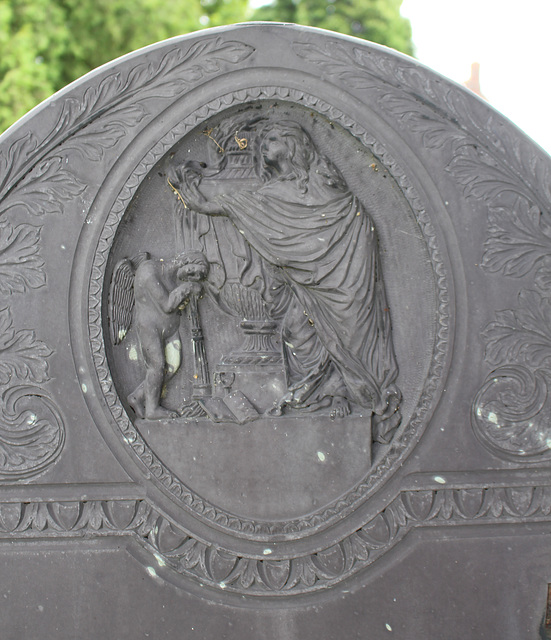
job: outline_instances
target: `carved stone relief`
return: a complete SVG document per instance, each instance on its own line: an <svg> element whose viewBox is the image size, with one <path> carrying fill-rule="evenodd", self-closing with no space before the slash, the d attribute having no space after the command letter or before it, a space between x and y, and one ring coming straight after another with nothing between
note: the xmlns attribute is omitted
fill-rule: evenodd
<svg viewBox="0 0 551 640"><path fill-rule="evenodd" d="M374 440L388 445L400 422L400 392L394 383L398 374L376 235L372 220L329 160L320 155L306 131L294 120L271 120L257 116L252 119L235 118L207 131L215 146L206 151L221 156L210 164L194 159L170 165L167 180L182 205L182 211L174 213L174 224L181 237L179 258L158 262L146 257L136 271L134 285L117 286L120 273L128 270L129 260L115 268L110 302L113 316L123 308L124 295L117 296L118 288L136 301L134 311L140 355L149 377L152 355L158 351L159 372L154 409L147 411L147 382L145 417L136 391L127 399L137 416L155 420L172 417L160 407L162 371L176 373L180 362L170 363L168 354L182 351L174 313L189 304L192 327L200 327L199 305L191 300L201 294L201 287L172 283L205 280L209 262L218 268L209 283L209 292L219 310L240 318L245 340L215 365L215 374L227 393L214 395L204 346L192 332L195 371L191 395L213 422L244 422L266 416L280 416L296 411L342 418L354 413L353 403L375 427ZM252 393L251 383L264 378L264 387ZM118 344L123 329L112 319ZM271 341L276 331L282 348L277 350ZM255 396L252 403L244 392L243 385ZM175 339L162 345L162 336Z"/></svg>
<svg viewBox="0 0 551 640"><path fill-rule="evenodd" d="M307 298L314 286L308 283L301 285L308 293L300 305L292 288L300 285L281 282L282 268L275 264L277 258L266 259L226 216L213 218L184 207L186 196L180 184L183 164L178 154L187 162L189 145L195 146L197 155L187 166L196 167L215 175L203 178L208 187L219 191L218 199L224 199L223 191L236 188L241 179L252 194L261 182L253 153L262 146L257 134L270 126L270 117L262 113L263 108L269 114L289 109L305 122L311 121L314 112L290 105L279 107L277 103L266 102L255 107L251 125L251 108L246 109L245 114L225 116L212 124L200 124L190 138L179 144L181 151L172 151L144 184L150 185L153 179L156 184L150 195L138 195L140 201L148 200L139 228L143 229L147 226L146 217L156 199L162 198L162 209L169 208L163 222L159 216L155 218L156 236L146 233L150 244L144 246L140 238L131 238L130 224L124 225L126 237L115 240L109 276L104 288L112 288L123 261L146 250L160 257L164 253L164 261L168 263L170 256L198 250L206 255L210 263L209 275L205 287L205 294L197 306L198 315L207 318L207 327L215 319L216 333L204 331L205 358L198 350L190 332L187 345L182 339L182 369L166 387L166 402L172 411L184 414L169 429L174 433L178 421L190 425L196 423L252 423L250 429L258 428L254 424L264 424L264 429L282 419L288 424L300 424L302 419L326 421L338 428L341 421L352 421L354 436L364 452L355 462L357 478L362 478L360 493L368 491L388 467L389 458L396 460L396 454L406 446L409 432L415 432L415 417L411 425L413 405L423 389L415 388L405 404L407 422L399 429L401 413L396 405L399 395L395 382L398 370L393 350L390 322L392 303L385 303L385 292L376 250L369 258L373 266L365 277L372 279L373 286L362 287L363 292L377 289L375 312L368 309L365 313L381 317L386 326L371 325L373 331L384 336L378 348L384 359L378 365L389 386L388 400L379 403L373 422L374 438L369 432L371 410L355 402L344 385L342 395L323 393L323 384L333 385L336 391L343 383L329 354L314 331L316 320L308 316L319 302ZM143 435L151 442L162 443L159 433L160 425L141 423L129 403L126 412L137 427L121 426L126 440L140 445L134 449L158 468L164 468L174 493L179 498L200 505L199 511L233 529L238 522L238 530L262 532L288 531L311 527L308 522L320 524L319 516L285 523L249 521L205 502L204 498L194 498L177 473L173 473L175 467L189 473L181 461L164 462L159 454L162 450L170 456L165 443L153 458L150 446L141 444ZM298 340L304 343L302 358L319 357L317 379L303 381L302 386L320 389L317 400L312 394L312 402L290 406L281 400L292 393L291 386L300 391L302 385L288 380L290 357L296 360L294 376L301 362L285 343L293 344L290 330L298 331ZM129 334L121 344L111 347L114 368L131 366L135 371L135 383L125 382L120 376L118 384L127 386L120 393L122 398L128 398L141 380L143 365L140 354L141 346L139 336ZM343 186L333 187L336 193L342 192L342 207L349 206L349 219L365 217L369 221L369 215L363 211L363 205L343 182ZM381 190L386 190L386 198L396 198L395 186L383 187L393 181L384 166L370 161L368 167L376 179L380 178ZM409 216L411 228L418 238L419 261L424 261L433 249L424 247L409 205L402 201L402 213L392 215ZM415 294L423 297L427 313L435 313L436 284L433 279L433 285ZM283 312L289 299L301 312L287 317L288 329L282 328ZM386 422L391 426L387 431L391 435L397 430L398 438L391 449L384 444L384 431L381 426ZM296 119L291 124L315 151L314 143ZM337 417L333 405L333 396L342 404L343 414L351 411L349 416ZM316 236L323 232L328 211L316 211L314 219L320 218L322 226ZM138 214L133 204L129 206L127 217L138 225ZM321 334L335 334L338 321L334 318ZM397 303L397 313L408 314L403 295ZM333 507L326 510L322 520L338 515L339 510ZM371 440L383 440L383 444L374 444L374 461L370 460ZM351 485L350 499L357 501L358 486ZM203 371L212 372L210 384L204 385ZM234 176L237 162L242 162L246 169L238 165L239 171L251 174ZM107 297L107 307L114 313L113 294ZM326 120L320 117L315 126L324 129ZM367 230L372 235L376 231L372 221ZM236 140L247 143L247 147L241 150ZM418 330L433 332L431 324ZM161 235L162 224L166 229L166 240ZM107 330L115 325L106 318ZM308 344L314 342L314 351L309 353ZM373 213L384 219L386 211ZM218 145L228 147L223 155ZM323 315L329 313L321 306L319 313ZM437 252L432 252L433 260L438 261ZM228 337L223 336L222 327L226 327ZM209 161L223 165L213 168ZM338 113L333 113L333 122L337 121ZM430 356L430 351L424 351L422 357ZM430 370L430 358L424 365ZM445 302L439 309L445 313ZM248 139L249 129L255 132ZM357 304L367 304L359 298ZM266 392L267 381L272 385ZM322 460L326 453L319 451ZM336 132L336 124L329 126ZM386 221L386 235L390 229ZM246 154L250 139L251 149ZM375 270L380 283L375 280ZM333 366L333 373L326 370ZM370 341L367 334L364 343ZM435 338L427 338L429 344Z"/></svg>
<svg viewBox="0 0 551 640"><path fill-rule="evenodd" d="M23 294L46 285L43 259L39 256L40 227L25 223L16 226L5 220L0 223L0 308L0 341L0 479L13 480L33 477L51 465L61 453L65 437L64 424L59 410L46 391L39 386L50 379L48 363L52 350L29 329L19 329L15 326L8 296Z"/></svg>
<svg viewBox="0 0 551 640"><path fill-rule="evenodd" d="M274 26L289 39L284 74L279 67L265 77L270 58L254 34L265 25L190 37L103 70L52 102L39 131L23 128L0 148L0 480L0 540L47 540L124 541L150 574L212 601L255 607L346 592L353 580L368 586L371 566L399 545L410 553L418 539L436 540L491 535L503 525L548 523L551 516L548 471L551 432L548 417L549 353L549 161L501 124L486 106L409 60L344 39ZM61 483L54 473L70 450L76 472L85 438L68 417L66 390L80 387L83 417L129 482ZM47 223L64 216L73 233L64 295L51 287L59 267ZM502 306L487 302L480 310L466 284L474 255L481 277L504 293ZM61 337L26 312L25 300L35 312L50 293L70 333ZM468 199L481 211L467 220Z"/></svg>
<svg viewBox="0 0 551 640"><path fill-rule="evenodd" d="M488 238L480 263L489 272L516 278L533 275L536 289L519 291L519 309L499 311L483 333L487 363L499 367L490 373L473 404L473 426L482 443L498 455L524 462L548 461L550 454L551 432L547 418L548 380L547 361L550 341L547 330L546 312L548 303L550 228L549 160L529 142L502 128L496 133L495 118L464 93L442 83L440 79L422 74L413 65L380 60L357 49L352 52L339 44L329 43L324 47L303 43L294 45L298 55L322 67L331 74L344 74L355 86L372 88L379 92L379 104L395 116L400 125L417 135L426 148L446 150L447 170L464 188L465 197L487 204ZM428 98L421 103L418 98L420 90Z"/></svg>

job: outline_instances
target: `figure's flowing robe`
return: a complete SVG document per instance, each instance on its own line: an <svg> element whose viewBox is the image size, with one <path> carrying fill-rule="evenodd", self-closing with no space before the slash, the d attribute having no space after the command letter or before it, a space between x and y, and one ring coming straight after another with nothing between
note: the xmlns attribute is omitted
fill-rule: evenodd
<svg viewBox="0 0 551 640"><path fill-rule="evenodd" d="M283 324L284 337L294 356L302 344L303 371L313 367L317 358L321 369L323 358L328 356L343 382L349 399L381 416L387 408L389 395L398 393L394 384L398 372L392 342L389 311L382 279L376 232L372 221L357 198L348 190L330 186L314 174L310 178L306 194L301 191L296 180L274 180L253 191L240 191L216 197L216 201L245 239L272 269L281 290L287 290L287 301L290 293L295 307L295 319ZM303 315L301 334L293 337L293 326L298 327L296 309Z"/></svg>

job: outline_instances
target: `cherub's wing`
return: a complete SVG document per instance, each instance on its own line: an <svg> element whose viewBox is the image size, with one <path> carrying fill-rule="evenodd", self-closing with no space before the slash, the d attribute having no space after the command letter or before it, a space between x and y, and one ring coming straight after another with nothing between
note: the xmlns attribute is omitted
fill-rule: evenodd
<svg viewBox="0 0 551 640"><path fill-rule="evenodd" d="M132 263L129 259L125 258L117 263L114 269L111 282L108 306L109 328L112 344L116 345L122 342L128 331L131 325L133 309L135 300L134 293L134 280L135 272Z"/></svg>

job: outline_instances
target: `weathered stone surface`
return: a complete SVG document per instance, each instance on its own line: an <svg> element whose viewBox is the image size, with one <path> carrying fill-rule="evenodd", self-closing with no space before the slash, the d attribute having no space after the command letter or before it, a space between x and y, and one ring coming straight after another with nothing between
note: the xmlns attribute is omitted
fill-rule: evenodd
<svg viewBox="0 0 551 640"><path fill-rule="evenodd" d="M99 69L47 101L0 139L0 543L3 638L337 638L532 638L544 620L549 576L548 528L551 517L549 398L551 244L550 159L484 102L403 56L364 42L303 27L255 24L208 31L159 44Z"/></svg>

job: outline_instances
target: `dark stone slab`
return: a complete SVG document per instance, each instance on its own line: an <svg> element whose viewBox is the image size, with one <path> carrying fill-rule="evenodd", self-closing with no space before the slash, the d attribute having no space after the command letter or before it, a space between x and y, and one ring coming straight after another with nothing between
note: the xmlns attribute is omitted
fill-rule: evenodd
<svg viewBox="0 0 551 640"><path fill-rule="evenodd" d="M366 439L365 419L348 419L343 426L325 416L313 421L311 417L301 416L282 421L274 418L262 418L246 425L231 423L213 423L207 418L182 424L178 421L162 424L152 421L141 421L138 426L144 438L173 472L188 486L194 489L211 502L221 501L233 514L258 519L279 519L295 518L330 504L367 475L371 466L370 444Z"/></svg>
<svg viewBox="0 0 551 640"><path fill-rule="evenodd" d="M1 136L0 149L0 545L3 635L10 638L327 638L534 638L543 633L548 612L551 433L548 392L551 340L548 328L551 236L549 158L483 101L403 56L365 42L303 27L255 24L208 31L159 44L97 70L49 100Z"/></svg>

